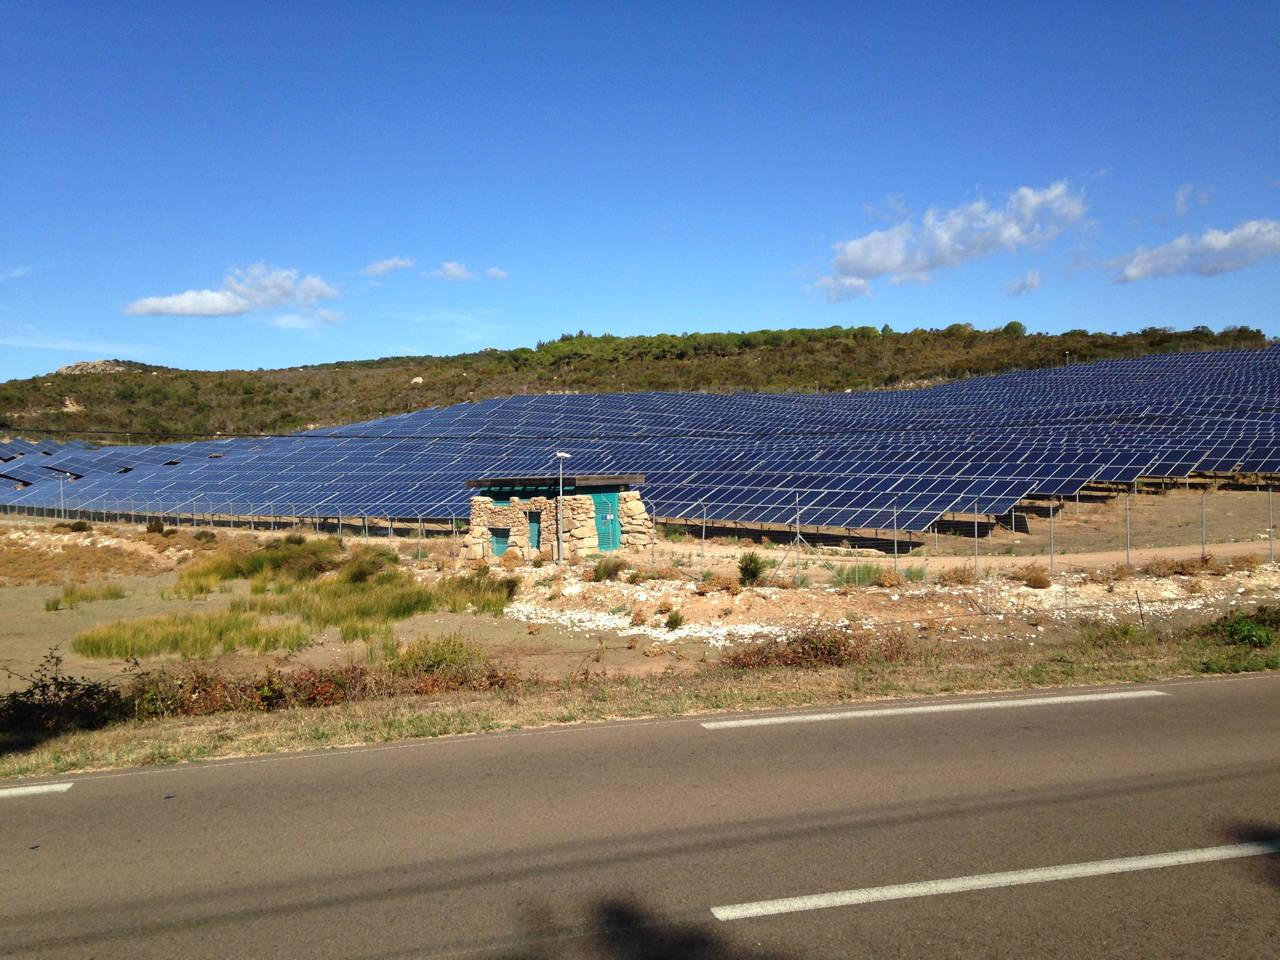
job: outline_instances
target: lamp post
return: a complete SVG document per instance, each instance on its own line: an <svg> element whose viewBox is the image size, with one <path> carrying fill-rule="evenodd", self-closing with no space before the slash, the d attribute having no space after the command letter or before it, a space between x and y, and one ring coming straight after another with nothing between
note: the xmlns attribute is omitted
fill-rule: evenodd
<svg viewBox="0 0 1280 960"><path fill-rule="evenodd" d="M564 470L564 461L572 457L569 453L557 450L554 454L558 462L558 492L556 516L557 563L563 563L563 525L562 521L563 505Z"/></svg>

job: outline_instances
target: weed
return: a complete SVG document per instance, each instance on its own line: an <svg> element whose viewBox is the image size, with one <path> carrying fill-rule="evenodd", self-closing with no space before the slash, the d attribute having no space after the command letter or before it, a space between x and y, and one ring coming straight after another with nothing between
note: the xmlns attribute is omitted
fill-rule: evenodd
<svg viewBox="0 0 1280 960"><path fill-rule="evenodd" d="M99 728L122 716L125 711L125 702L117 688L105 682L64 675L61 670L63 659L55 649L48 652L29 677L6 671L10 677L26 681L26 686L0 697L0 745L10 736L22 743L34 736L45 736L76 729L86 730Z"/></svg>
<svg viewBox="0 0 1280 960"><path fill-rule="evenodd" d="M937 579L940 584L951 586L971 585L977 583L977 576L973 568L967 565L953 566L941 572Z"/></svg>
<svg viewBox="0 0 1280 960"><path fill-rule="evenodd" d="M898 588L904 586L907 582L906 577L897 571L889 568L879 571L875 580L876 586L884 588Z"/></svg>
<svg viewBox="0 0 1280 960"><path fill-rule="evenodd" d="M60 522L55 524L53 528L55 531L77 533L90 533L93 529L89 523L83 520L77 520L70 522Z"/></svg>
<svg viewBox="0 0 1280 960"><path fill-rule="evenodd" d="M399 556L388 549L376 547L356 547L338 572L337 579L341 583L356 584L365 583L376 575L400 562Z"/></svg>
<svg viewBox="0 0 1280 960"><path fill-rule="evenodd" d="M1235 613L1222 618L1209 626L1208 631L1217 636L1225 643L1238 646L1247 646L1260 649L1275 646L1277 642L1277 622L1280 618L1280 609L1263 606L1251 615Z"/></svg>
<svg viewBox="0 0 1280 960"><path fill-rule="evenodd" d="M739 577L742 584L750 586L759 583L766 571L766 562L756 551L748 551L740 556L738 562Z"/></svg>
<svg viewBox="0 0 1280 960"><path fill-rule="evenodd" d="M592 575L593 582L601 582L617 580L620 575L627 565L625 561L617 557L604 557L596 562Z"/></svg>
<svg viewBox="0 0 1280 960"><path fill-rule="evenodd" d="M307 540L297 533L273 540L250 552L223 551L192 564L182 571L179 580L199 580L203 578L218 580L246 579L265 574L277 579L310 580L339 566L342 547L335 539Z"/></svg>
<svg viewBox="0 0 1280 960"><path fill-rule="evenodd" d="M635 584L658 580L670 580L679 581L688 579L680 570L673 566L671 567L653 567L637 568L631 571L628 578L629 582Z"/></svg>
<svg viewBox="0 0 1280 960"><path fill-rule="evenodd" d="M828 567L831 571L831 582L837 587L847 587L862 586L875 583L881 571L879 565L869 564L853 564L839 565L829 564Z"/></svg>
<svg viewBox="0 0 1280 960"><path fill-rule="evenodd" d="M1052 581L1046 569L1037 563L1032 563L1013 571L1014 578L1019 580L1027 587L1033 589L1048 589L1051 585Z"/></svg>
<svg viewBox="0 0 1280 960"><path fill-rule="evenodd" d="M724 666L737 669L754 669L778 667L798 667L803 668L861 666L898 662L910 659L911 653L907 641L898 633L881 634L831 626L822 626L799 631L782 640L739 646L726 652L719 661Z"/></svg>
<svg viewBox="0 0 1280 960"><path fill-rule="evenodd" d="M308 643L309 637L299 625L265 625L255 616L238 610L205 615L179 614L100 625L76 637L72 646L77 653L88 657L131 658L177 653L185 657L207 658L217 654L244 650L263 652L277 649L296 650Z"/></svg>
<svg viewBox="0 0 1280 960"><path fill-rule="evenodd" d="M685 618L679 609L674 609L669 612L665 621L665 626L667 630L672 631L676 630L684 624Z"/></svg>
<svg viewBox="0 0 1280 960"><path fill-rule="evenodd" d="M66 608L73 609L83 603L122 599L127 595L123 588L114 584L98 584L86 586L69 585L63 589L60 595L48 599L45 603L45 610L51 612Z"/></svg>
<svg viewBox="0 0 1280 960"><path fill-rule="evenodd" d="M193 535L193 539L197 542L203 544L211 544L217 541L217 534L211 530L205 529L199 529Z"/></svg>
<svg viewBox="0 0 1280 960"><path fill-rule="evenodd" d="M700 581L695 588L696 592L700 595L705 595L715 592L726 592L732 595L740 592L741 584L739 578L723 575L713 575Z"/></svg>

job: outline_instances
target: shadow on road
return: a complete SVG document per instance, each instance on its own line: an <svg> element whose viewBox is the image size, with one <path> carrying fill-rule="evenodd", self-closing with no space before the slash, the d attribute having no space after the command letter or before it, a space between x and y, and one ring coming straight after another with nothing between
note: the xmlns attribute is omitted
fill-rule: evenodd
<svg viewBox="0 0 1280 960"><path fill-rule="evenodd" d="M1230 843L1257 843L1261 842L1280 843L1280 827L1274 824L1252 823L1243 822L1234 824L1227 829L1226 833ZM1280 888L1280 853L1275 855L1260 857L1253 861L1254 869L1270 883Z"/></svg>
<svg viewBox="0 0 1280 960"><path fill-rule="evenodd" d="M586 928L568 936L551 928L551 924L533 923L527 933L532 945L500 956L507 960L561 960L566 957L588 960L744 960L749 956L755 960L789 960L788 956L775 953L765 954L737 947L709 926L671 921L629 899L605 899L593 908Z"/></svg>

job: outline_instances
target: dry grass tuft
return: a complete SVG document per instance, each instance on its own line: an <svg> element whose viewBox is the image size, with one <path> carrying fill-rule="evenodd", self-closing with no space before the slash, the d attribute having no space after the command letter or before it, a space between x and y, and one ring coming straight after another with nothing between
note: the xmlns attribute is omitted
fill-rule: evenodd
<svg viewBox="0 0 1280 960"><path fill-rule="evenodd" d="M739 646L728 650L721 658L720 663L727 667L740 669L841 667L896 663L910 659L913 655L910 643L898 632L877 632L826 626L821 626L799 632L786 639Z"/></svg>
<svg viewBox="0 0 1280 960"><path fill-rule="evenodd" d="M902 574L897 571L890 568L885 568L878 573L874 582L876 586L889 589L904 587L908 582L907 578Z"/></svg>
<svg viewBox="0 0 1280 960"><path fill-rule="evenodd" d="M1047 570L1038 563L1032 563L1011 572L1013 579L1019 580L1027 587L1033 589L1048 589L1052 582Z"/></svg>
<svg viewBox="0 0 1280 960"><path fill-rule="evenodd" d="M739 578L720 574L716 574L700 582L695 589L699 595L705 595L716 592L724 592L735 595L741 592L742 585Z"/></svg>
<svg viewBox="0 0 1280 960"><path fill-rule="evenodd" d="M974 570L968 564L952 566L942 571L937 578L937 582L943 585L952 586L972 585L977 583L977 576Z"/></svg>

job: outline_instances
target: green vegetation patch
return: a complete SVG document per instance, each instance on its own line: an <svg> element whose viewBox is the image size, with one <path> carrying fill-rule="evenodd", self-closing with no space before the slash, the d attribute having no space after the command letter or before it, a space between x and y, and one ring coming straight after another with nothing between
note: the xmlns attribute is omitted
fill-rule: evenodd
<svg viewBox="0 0 1280 960"><path fill-rule="evenodd" d="M205 658L238 651L264 652L280 649L295 651L309 643L309 634L299 624L264 624L257 615L234 610L229 612L206 614L176 614L153 618L129 620L98 626L76 637L72 645L74 651L84 656L117 659L175 654L188 658Z"/></svg>
<svg viewBox="0 0 1280 960"><path fill-rule="evenodd" d="M54 612L64 609L73 609L81 604L102 601L123 599L127 596L126 591L116 584L96 584L92 585L70 585L64 588L59 595L49 598L45 603L45 611Z"/></svg>
<svg viewBox="0 0 1280 960"><path fill-rule="evenodd" d="M254 550L247 552L222 552L187 566L179 577L179 584L201 585L216 581L253 578L258 576L299 581L310 580L339 567L343 562L342 546L334 539L307 539L297 533L273 540Z"/></svg>

